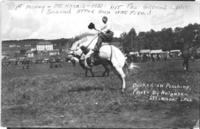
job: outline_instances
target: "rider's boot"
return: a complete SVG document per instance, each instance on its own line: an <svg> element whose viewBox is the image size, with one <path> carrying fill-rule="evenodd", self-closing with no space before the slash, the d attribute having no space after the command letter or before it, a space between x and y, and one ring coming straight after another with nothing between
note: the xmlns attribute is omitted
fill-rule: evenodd
<svg viewBox="0 0 200 129"><path fill-rule="evenodd" d="M96 48L93 50L94 52L91 57L91 65L95 65L94 64L98 57L99 53L99 49L97 48Z"/></svg>
<svg viewBox="0 0 200 129"><path fill-rule="evenodd" d="M97 59L98 61L99 54L99 50L101 46L102 42L102 38L100 37L99 37L95 47L93 50L94 52L91 59L91 65L93 65L94 64Z"/></svg>

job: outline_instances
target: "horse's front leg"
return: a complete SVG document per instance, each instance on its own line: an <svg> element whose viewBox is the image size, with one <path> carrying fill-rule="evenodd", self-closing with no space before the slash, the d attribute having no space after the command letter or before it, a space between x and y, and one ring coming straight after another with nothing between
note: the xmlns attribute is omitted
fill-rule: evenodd
<svg viewBox="0 0 200 129"><path fill-rule="evenodd" d="M72 65L75 67L76 66L76 62L74 61L72 61Z"/></svg>
<svg viewBox="0 0 200 129"><path fill-rule="evenodd" d="M105 76L109 76L110 71L108 67L105 65L103 65L103 66L105 70L102 75L104 77Z"/></svg>
<svg viewBox="0 0 200 129"><path fill-rule="evenodd" d="M109 68L108 70L107 68L107 72L106 76L109 76L110 72Z"/></svg>
<svg viewBox="0 0 200 129"><path fill-rule="evenodd" d="M88 74L88 69L85 69L85 77L89 76L88 75L87 72Z"/></svg>
<svg viewBox="0 0 200 129"><path fill-rule="evenodd" d="M92 77L94 77L94 73L93 73L92 69L93 68L89 69L90 73L91 73Z"/></svg>
<svg viewBox="0 0 200 129"><path fill-rule="evenodd" d="M93 52L91 51L89 52L87 52L89 53L85 55L84 60L84 64L86 68L91 69L91 66L88 65L87 60L89 58Z"/></svg>

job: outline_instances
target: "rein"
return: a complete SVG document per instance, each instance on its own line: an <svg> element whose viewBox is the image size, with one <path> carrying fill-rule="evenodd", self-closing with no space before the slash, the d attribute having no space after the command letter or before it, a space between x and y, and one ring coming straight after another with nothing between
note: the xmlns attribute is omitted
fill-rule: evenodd
<svg viewBox="0 0 200 129"><path fill-rule="evenodd" d="M113 55L113 53L112 46L110 44L111 50L110 63Z"/></svg>

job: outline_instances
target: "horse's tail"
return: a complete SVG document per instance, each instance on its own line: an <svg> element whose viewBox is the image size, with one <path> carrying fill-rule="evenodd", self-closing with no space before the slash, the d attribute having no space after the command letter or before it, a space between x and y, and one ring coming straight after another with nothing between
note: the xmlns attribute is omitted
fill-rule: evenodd
<svg viewBox="0 0 200 129"><path fill-rule="evenodd" d="M126 76L127 75L132 71L136 71L140 69L140 67L134 63L133 62L129 63L128 64L127 58L125 61L124 68L123 68L125 72Z"/></svg>
<svg viewBox="0 0 200 129"><path fill-rule="evenodd" d="M126 75L129 73L129 65L126 59L125 62L125 63L123 68Z"/></svg>

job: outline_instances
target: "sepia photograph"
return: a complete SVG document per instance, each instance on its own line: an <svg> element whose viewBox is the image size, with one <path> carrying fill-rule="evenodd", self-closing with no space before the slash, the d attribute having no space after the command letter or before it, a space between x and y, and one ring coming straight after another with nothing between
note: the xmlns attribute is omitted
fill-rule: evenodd
<svg viewBox="0 0 200 129"><path fill-rule="evenodd" d="M155 1L3 1L1 4L1 53L1 126L6 127L38 127L43 128L47 127L56 128L184 128L199 129L200 70L200 4L196 2L165 1L161 2Z"/></svg>

